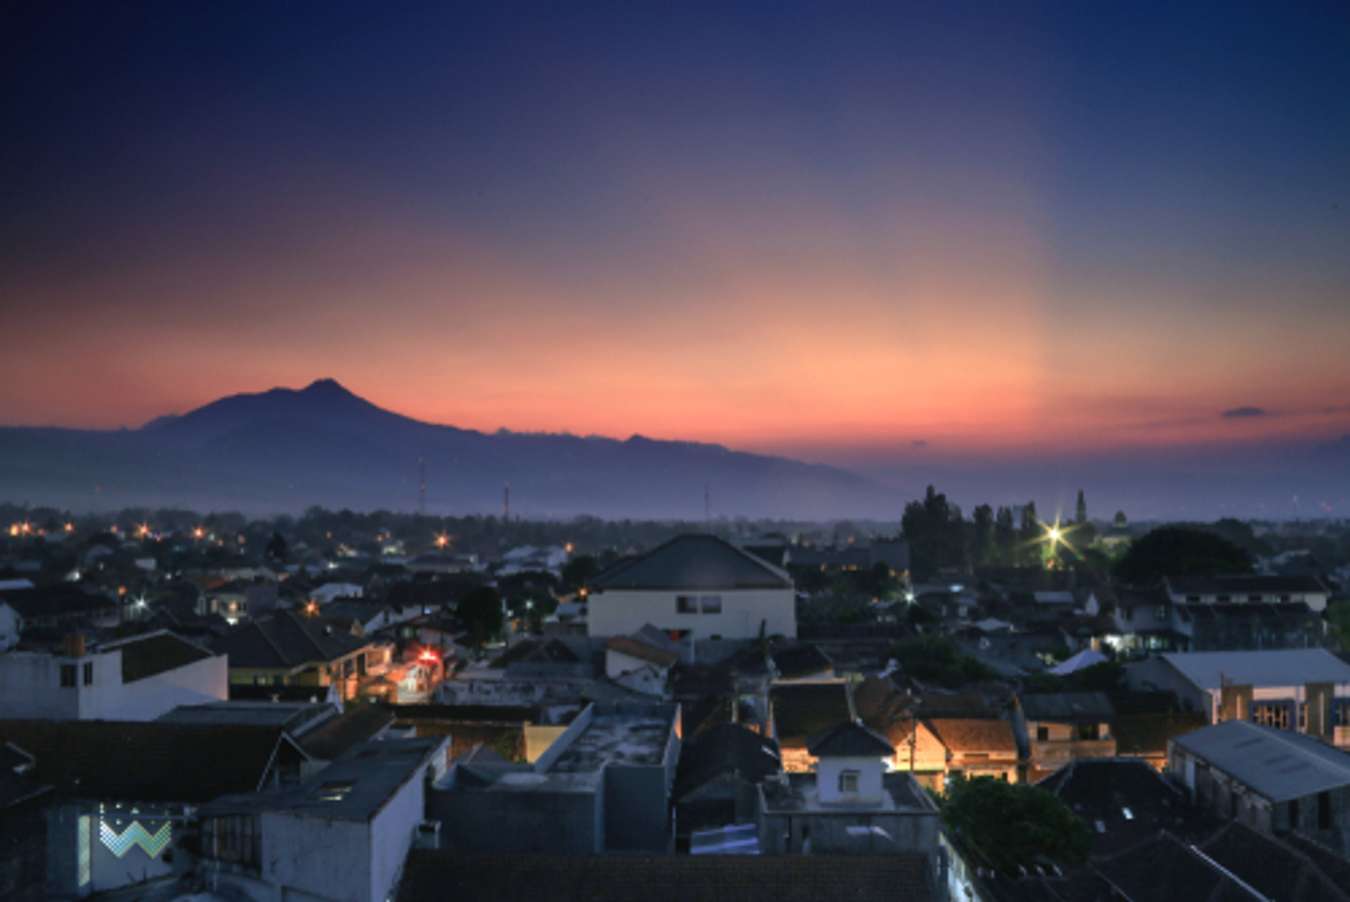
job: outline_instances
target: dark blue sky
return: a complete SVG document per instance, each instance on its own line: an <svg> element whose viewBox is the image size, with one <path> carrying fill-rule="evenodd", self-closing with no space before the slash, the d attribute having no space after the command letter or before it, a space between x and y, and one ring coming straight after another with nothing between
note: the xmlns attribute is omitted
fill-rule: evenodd
<svg viewBox="0 0 1350 902"><path fill-rule="evenodd" d="M196 4L28 3L5 8L4 33L0 313L21 342L0 363L0 421L70 425L129 425L224 394L333 375L376 402L423 418L481 428L550 429L704 439L907 475L930 459L1023 460L1052 452L1103 460L1108 454L1331 441L1350 427L1350 104L1350 8L1342 4L668 4ZM1264 415L1221 417L1239 406Z"/></svg>

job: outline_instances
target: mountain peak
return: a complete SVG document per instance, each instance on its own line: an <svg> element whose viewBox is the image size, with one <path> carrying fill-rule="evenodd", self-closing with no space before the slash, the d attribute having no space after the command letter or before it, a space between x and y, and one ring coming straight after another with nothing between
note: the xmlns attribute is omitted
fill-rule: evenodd
<svg viewBox="0 0 1350 902"><path fill-rule="evenodd" d="M303 394L310 395L342 395L350 396L354 394L335 379L331 377L323 377L315 380L299 392Z"/></svg>

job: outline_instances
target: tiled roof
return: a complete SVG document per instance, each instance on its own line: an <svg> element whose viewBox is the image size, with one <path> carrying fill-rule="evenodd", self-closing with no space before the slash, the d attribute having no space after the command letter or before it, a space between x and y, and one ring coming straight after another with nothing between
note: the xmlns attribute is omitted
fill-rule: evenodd
<svg viewBox="0 0 1350 902"><path fill-rule="evenodd" d="M1114 710L1108 697L1102 692L1066 692L1062 693L1035 693L1022 695L1020 701L1025 718L1030 721L1069 722L1085 722L1111 719L1114 715Z"/></svg>
<svg viewBox="0 0 1350 902"><path fill-rule="evenodd" d="M948 750L957 753L1003 752L1017 754L1017 745L1010 720L996 718L937 718L924 721Z"/></svg>
<svg viewBox="0 0 1350 902"><path fill-rule="evenodd" d="M859 721L849 721L838 725L810 743L809 750L812 755L819 758L828 757L890 757L895 750L887 739L865 726Z"/></svg>
<svg viewBox="0 0 1350 902"><path fill-rule="evenodd" d="M191 725L156 722L0 720L0 741L9 741L35 756L34 778L71 797L135 801L198 803L229 793L250 792L258 789L280 744L290 742L278 727L226 725Z"/></svg>
<svg viewBox="0 0 1350 902"><path fill-rule="evenodd" d="M358 638L340 630L326 628L324 624L289 611L280 611L270 616L240 624L215 640L214 645L217 650L228 654L231 668L283 669L288 670L314 663L325 663L340 659L369 644L369 640Z"/></svg>
<svg viewBox="0 0 1350 902"><path fill-rule="evenodd" d="M606 644L607 649L654 664L661 667L672 667L679 659L678 654L626 636L617 636L608 640Z"/></svg>
<svg viewBox="0 0 1350 902"><path fill-rule="evenodd" d="M882 857L793 855L758 858L751 856L606 856L568 857L537 855L455 856L445 852L413 850L409 855L398 897L399 902L440 902L451 898L459 902L665 902L854 902L869 899L902 899L908 902L925 902L938 898L935 879L924 856L899 854Z"/></svg>
<svg viewBox="0 0 1350 902"><path fill-rule="evenodd" d="M777 742L754 732L739 724L725 723L713 727L694 739L684 744L681 751L673 796L678 799L722 774L735 774L752 783L757 783L765 777L782 769Z"/></svg>
<svg viewBox="0 0 1350 902"><path fill-rule="evenodd" d="M591 583L592 590L677 590L792 589L792 579L782 570L715 536L691 534L678 537L642 555L619 562L597 576Z"/></svg>
<svg viewBox="0 0 1350 902"><path fill-rule="evenodd" d="M123 683L129 683L182 667L213 656L211 652L172 633L165 631L104 645L102 650L121 649Z"/></svg>

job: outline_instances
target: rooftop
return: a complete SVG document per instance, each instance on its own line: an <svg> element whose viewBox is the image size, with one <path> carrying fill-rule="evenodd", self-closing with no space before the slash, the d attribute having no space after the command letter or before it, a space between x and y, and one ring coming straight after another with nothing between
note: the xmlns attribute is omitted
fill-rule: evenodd
<svg viewBox="0 0 1350 902"><path fill-rule="evenodd" d="M620 561L596 577L591 584L593 590L680 590L792 589L793 583L787 573L747 551L711 535L690 534L677 537L639 556Z"/></svg>
<svg viewBox="0 0 1350 902"><path fill-rule="evenodd" d="M654 766L662 763L673 726L670 719L649 715L636 715L620 711L615 713L595 713L582 732L547 770L551 773L570 773L598 771L608 764L646 766Z"/></svg>
<svg viewBox="0 0 1350 902"><path fill-rule="evenodd" d="M222 725L250 725L283 728L294 737L335 716L337 712L333 705L325 703L246 701L231 701L179 706L158 718L161 723Z"/></svg>
<svg viewBox="0 0 1350 902"><path fill-rule="evenodd" d="M1175 594L1209 595L1214 594L1296 594L1317 593L1326 594L1329 590L1317 578L1308 576L1254 575L1167 577L1167 584Z"/></svg>
<svg viewBox="0 0 1350 902"><path fill-rule="evenodd" d="M1280 802L1350 785L1350 754L1299 733L1274 729L1243 721L1228 721L1176 737L1173 742L1249 787L1272 802Z"/></svg>
<svg viewBox="0 0 1350 902"><path fill-rule="evenodd" d="M847 686L844 682L779 684L771 689L770 698L776 735L781 746L804 745L811 739L854 717Z"/></svg>
<svg viewBox="0 0 1350 902"><path fill-rule="evenodd" d="M223 814L238 811L270 811L335 820L369 821L438 752L445 748L445 740L437 737L366 742L356 747L302 785L289 790L232 796L220 799L203 809L205 813Z"/></svg>
<svg viewBox="0 0 1350 902"><path fill-rule="evenodd" d="M122 654L122 677L125 684L182 667L214 656L212 652L167 631L161 631L102 645L100 651L120 650Z"/></svg>
<svg viewBox="0 0 1350 902"><path fill-rule="evenodd" d="M1198 687L1205 689L1220 689L1222 685L1285 686L1317 682L1350 683L1350 665L1325 649L1292 649L1285 650L1196 652L1163 654L1162 658Z"/></svg>
<svg viewBox="0 0 1350 902"><path fill-rule="evenodd" d="M938 898L925 857L901 854L876 857L808 856L604 856L570 857L537 855L457 856L444 852L414 850L409 856L398 896L399 902L429 902L452 898L460 902L625 902L636 898L649 902L827 902L864 899L899 898L919 902Z"/></svg>
<svg viewBox="0 0 1350 902"><path fill-rule="evenodd" d="M1032 693L1021 696L1021 706L1026 719L1032 721L1069 722L1094 722L1114 718L1114 710L1108 697L1102 692L1067 692L1063 693Z"/></svg>
<svg viewBox="0 0 1350 902"><path fill-rule="evenodd" d="M834 814L856 816L861 808L875 812L936 814L936 806L919 785L907 772L883 773L883 795L880 800L863 804L821 803L817 790L816 773L794 773L761 782L760 786L766 812L785 813Z"/></svg>

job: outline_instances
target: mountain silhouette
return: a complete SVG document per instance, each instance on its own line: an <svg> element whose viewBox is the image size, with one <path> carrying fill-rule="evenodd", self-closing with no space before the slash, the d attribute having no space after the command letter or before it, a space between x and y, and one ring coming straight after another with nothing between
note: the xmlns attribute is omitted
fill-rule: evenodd
<svg viewBox="0 0 1350 902"><path fill-rule="evenodd" d="M137 505L239 510L257 513L297 511L311 505L365 509L411 510L417 506L419 468L426 468L428 513L500 513L504 486L511 485L512 513L527 516L598 516L702 519L706 486L714 515L794 517L898 517L901 501L897 492L844 470L781 458L733 451L716 444L656 440L635 435L626 440L558 434L488 433L413 420L372 404L331 379L321 379L300 390L283 388L225 397L184 414L157 418L139 429L107 431L12 427L0 430L0 498L95 511Z"/></svg>

